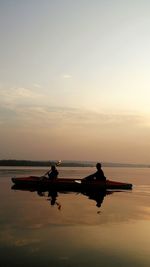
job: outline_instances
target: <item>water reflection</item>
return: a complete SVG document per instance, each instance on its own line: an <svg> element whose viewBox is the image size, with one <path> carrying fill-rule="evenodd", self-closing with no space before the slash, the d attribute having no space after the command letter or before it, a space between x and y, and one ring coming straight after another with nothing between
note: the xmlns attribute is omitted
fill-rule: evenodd
<svg viewBox="0 0 150 267"><path fill-rule="evenodd" d="M46 191L42 192L44 191L37 190L37 195L41 197L46 197L50 204L52 206L56 205L60 211L61 208L61 204L57 201L58 193L56 190ZM12 189L17 189L13 187Z"/></svg>
<svg viewBox="0 0 150 267"><path fill-rule="evenodd" d="M62 206L62 205L59 200L59 194L65 193L63 194L69 194L73 192L67 191L66 191L48 190L40 190L36 188L37 189L31 188L23 188L15 185L10 189L15 190L19 190L23 191L36 192L39 197L45 197L48 201L51 206L55 206L59 209L57 210L61 210ZM96 191L81 191L77 193L86 196L88 199L96 202L96 207L100 208L101 207L105 197L107 197L106 196L119 191L104 190L100 191L101 190Z"/></svg>
<svg viewBox="0 0 150 267"><path fill-rule="evenodd" d="M61 209L61 205L60 202L57 201L58 193L57 191L49 191L48 194L48 201L50 202L51 206L52 206L56 205L58 208L59 211Z"/></svg>
<svg viewBox="0 0 150 267"><path fill-rule="evenodd" d="M95 200L96 201L96 205L99 209L100 208L103 202L104 198L106 195L107 191L105 190L97 192L89 192L91 191L83 193L85 195L91 200Z"/></svg>

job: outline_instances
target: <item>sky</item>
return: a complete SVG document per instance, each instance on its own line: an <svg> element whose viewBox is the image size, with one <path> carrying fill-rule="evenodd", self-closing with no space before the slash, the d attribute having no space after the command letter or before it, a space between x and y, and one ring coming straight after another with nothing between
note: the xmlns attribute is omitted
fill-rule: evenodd
<svg viewBox="0 0 150 267"><path fill-rule="evenodd" d="M0 159L18 159L47 160L51 159L84 160L107 162L136 163L150 163L150 77L149 73L150 67L150 2L146 0L75 0L54 0L0 0L0 130Z"/></svg>

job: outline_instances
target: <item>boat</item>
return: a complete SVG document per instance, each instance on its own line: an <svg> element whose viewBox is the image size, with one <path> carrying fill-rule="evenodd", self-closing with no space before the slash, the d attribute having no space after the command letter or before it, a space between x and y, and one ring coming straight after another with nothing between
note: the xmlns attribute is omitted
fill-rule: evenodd
<svg viewBox="0 0 150 267"><path fill-rule="evenodd" d="M85 179L65 178L58 178L54 180L51 180L46 177L30 176L28 177L14 177L13 176L12 181L17 189L17 187L22 188L33 188L38 190L39 189L57 190L74 191L82 191L87 190L92 191L105 190L109 189L126 190L131 190L132 188L132 184L123 182L114 181L110 180L106 180L106 183L102 181L93 180L91 181L86 181Z"/></svg>

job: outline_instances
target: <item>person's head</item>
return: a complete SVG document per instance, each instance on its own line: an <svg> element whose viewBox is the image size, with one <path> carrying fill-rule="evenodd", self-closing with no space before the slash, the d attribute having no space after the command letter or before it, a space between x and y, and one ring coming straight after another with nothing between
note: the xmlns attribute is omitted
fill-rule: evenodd
<svg viewBox="0 0 150 267"><path fill-rule="evenodd" d="M56 166L54 165L52 165L51 168L52 171L55 171L56 170Z"/></svg>
<svg viewBox="0 0 150 267"><path fill-rule="evenodd" d="M101 163L98 162L96 165L97 170L100 170L101 168Z"/></svg>

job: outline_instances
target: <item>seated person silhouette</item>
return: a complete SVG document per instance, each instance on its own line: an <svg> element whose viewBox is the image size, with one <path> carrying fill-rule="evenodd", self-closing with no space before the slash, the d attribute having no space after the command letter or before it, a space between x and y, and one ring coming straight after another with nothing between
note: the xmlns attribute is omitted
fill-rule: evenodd
<svg viewBox="0 0 150 267"><path fill-rule="evenodd" d="M102 169L101 168L101 163L97 163L96 165L97 171L94 173L84 178L85 181L93 181L93 180L106 182L106 176L105 178L104 173Z"/></svg>
<svg viewBox="0 0 150 267"><path fill-rule="evenodd" d="M59 173L58 170L57 170L55 165L52 165L51 168L52 169L45 174L47 174L49 179L52 180L58 179L57 178Z"/></svg>

